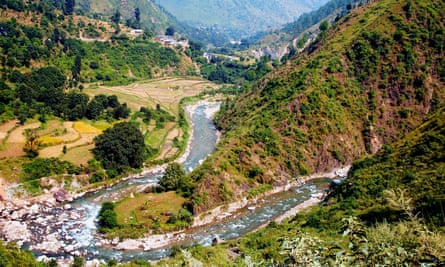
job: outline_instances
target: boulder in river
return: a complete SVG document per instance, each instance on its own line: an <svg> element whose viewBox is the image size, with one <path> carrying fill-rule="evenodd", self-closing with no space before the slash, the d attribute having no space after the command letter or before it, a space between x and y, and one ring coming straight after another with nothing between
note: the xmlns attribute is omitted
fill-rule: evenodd
<svg viewBox="0 0 445 267"><path fill-rule="evenodd" d="M68 193L67 191L63 189L60 189L56 191L53 195L56 200L56 201L61 202L63 202L68 200Z"/></svg>

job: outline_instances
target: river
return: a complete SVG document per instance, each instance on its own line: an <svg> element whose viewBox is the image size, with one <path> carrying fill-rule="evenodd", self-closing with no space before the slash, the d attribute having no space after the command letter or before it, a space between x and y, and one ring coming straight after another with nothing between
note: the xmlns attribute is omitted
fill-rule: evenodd
<svg viewBox="0 0 445 267"><path fill-rule="evenodd" d="M35 252L36 254L61 258L68 258L74 255L82 255L89 259L107 259L114 258L120 261L126 261L135 258L154 260L169 256L172 245L185 244L192 244L211 245L213 239L226 240L237 238L267 223L303 201L310 199L312 195L323 192L331 180L323 179L310 182L301 187L275 194L261 199L253 206L238 211L232 214L227 214L222 221L217 223L190 229L178 235L167 235L167 243L163 246L156 245L153 239L130 240L127 242L136 242L136 250L119 250L112 247L119 247L118 241L109 242L102 239L97 233L97 216L103 201L117 201L124 195L136 192L141 192L149 184L157 183L162 173L153 173L140 178L127 181L106 189L95 192L76 200L64 207L57 207L33 205L25 211L17 212L8 215L8 219L3 225L2 238L9 241L14 241ZM188 107L187 111L193 128L191 142L183 164L186 171L190 171L198 166L206 157L214 151L218 138L218 134L210 116L219 108L219 103L203 102L197 105Z"/></svg>

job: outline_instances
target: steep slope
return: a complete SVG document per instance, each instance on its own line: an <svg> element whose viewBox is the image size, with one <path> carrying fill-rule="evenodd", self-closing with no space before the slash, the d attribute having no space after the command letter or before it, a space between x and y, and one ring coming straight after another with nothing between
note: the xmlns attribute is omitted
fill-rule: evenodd
<svg viewBox="0 0 445 267"><path fill-rule="evenodd" d="M445 108L441 107L435 112L429 115L421 125L396 142L386 146L374 156L355 162L347 178L339 185L332 187L327 199L306 212L300 212L290 220L277 224L272 222L265 228L240 238L215 246L203 248L198 246L189 249L188 253L176 253L172 258L160 262L160 266L186 264L191 257L202 262L203 266L242 266L248 263L256 263L261 266L335 266L443 266L445 262L445 235L442 228L445 223L445 215L443 207L445 194L443 190L445 183Z"/></svg>
<svg viewBox="0 0 445 267"><path fill-rule="evenodd" d="M161 5L180 20L188 23L194 25L210 27L216 24L224 28L234 30L239 30L241 34L247 35L251 35L256 32L265 30L271 27L276 27L295 20L301 13L312 11L328 1L326 0L304 0L294 1L288 0L282 1L272 0L263 0L259 1L245 0L238 1L228 0L219 1L213 0L208 1L190 0L163 0L158 2Z"/></svg>
<svg viewBox="0 0 445 267"><path fill-rule="evenodd" d="M403 1L385 0L373 2L367 6L356 10L341 20L304 54L295 59L254 86L251 90L235 100L225 102L217 123L226 136L221 142L216 153L193 175L198 184L194 199L196 213L215 205L247 194L251 188L263 184L281 184L300 175L325 171L351 162L368 154L376 152L382 145L393 141L415 128L431 110L445 99L444 24L445 4L441 1Z"/></svg>
<svg viewBox="0 0 445 267"><path fill-rule="evenodd" d="M366 221L381 221L385 219L389 221L399 221L404 210L392 210L392 206L387 201L384 191L391 189L404 191L405 200L410 199L410 206L413 210L413 214L417 213L419 217L427 218L427 222L445 226L445 214L443 209L445 181L445 108L441 108L427 117L426 121L417 128L398 141L381 149L375 156L355 162L348 176L348 181L335 190L332 198L339 203L342 210L357 210L356 214Z"/></svg>

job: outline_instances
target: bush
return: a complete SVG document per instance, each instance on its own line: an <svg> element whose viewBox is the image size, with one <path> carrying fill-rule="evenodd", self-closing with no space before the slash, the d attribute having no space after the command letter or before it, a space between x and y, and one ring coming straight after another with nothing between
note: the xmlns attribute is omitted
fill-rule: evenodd
<svg viewBox="0 0 445 267"><path fill-rule="evenodd" d="M117 215L114 209L115 207L114 203L110 202L104 202L99 213L99 227L101 232L103 232L108 229L112 229L118 227L117 216Z"/></svg>

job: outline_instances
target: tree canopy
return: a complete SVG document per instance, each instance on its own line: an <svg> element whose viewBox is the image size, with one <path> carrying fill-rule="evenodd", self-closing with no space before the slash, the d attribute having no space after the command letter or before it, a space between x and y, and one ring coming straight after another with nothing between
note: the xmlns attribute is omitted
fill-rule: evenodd
<svg viewBox="0 0 445 267"><path fill-rule="evenodd" d="M160 184L164 189L168 191L180 189L186 178L185 172L184 171L181 165L177 163L170 163L167 167L163 176L160 180Z"/></svg>
<svg viewBox="0 0 445 267"><path fill-rule="evenodd" d="M146 149L143 136L136 124L128 122L123 122L117 124L112 128L106 130L94 139L95 145L93 152L98 160L101 161L105 169L111 170L115 170L119 173L121 173L128 168L140 168L145 159Z"/></svg>

